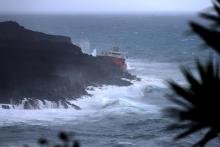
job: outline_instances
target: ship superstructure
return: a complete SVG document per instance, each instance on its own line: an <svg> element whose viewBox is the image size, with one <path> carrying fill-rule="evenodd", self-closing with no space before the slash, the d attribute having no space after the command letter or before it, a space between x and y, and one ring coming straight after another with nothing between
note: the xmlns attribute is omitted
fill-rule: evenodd
<svg viewBox="0 0 220 147"><path fill-rule="evenodd" d="M125 70L127 70L126 58L127 58L125 54L125 53L120 52L119 47L113 47L113 48L107 51L103 52L102 52L101 56L103 56L107 58L112 61L112 62L120 67L120 69Z"/></svg>

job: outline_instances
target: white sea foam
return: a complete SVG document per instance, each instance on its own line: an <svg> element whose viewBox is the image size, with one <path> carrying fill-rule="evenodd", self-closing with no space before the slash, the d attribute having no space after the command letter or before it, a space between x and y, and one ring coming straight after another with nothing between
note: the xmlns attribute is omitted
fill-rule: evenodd
<svg viewBox="0 0 220 147"><path fill-rule="evenodd" d="M82 99L78 99L75 103L81 107L82 109L93 110L114 109L114 110L118 108L121 109L126 108L130 109L130 108L138 110L144 109L147 107L153 107L146 104L143 104L137 100L139 98L144 96L144 89L145 85L140 82L137 82L132 85L127 87L109 86L104 86L101 88L95 88L92 90L88 90L88 93L92 95L91 97L83 97ZM124 112L119 112L122 113Z"/></svg>
<svg viewBox="0 0 220 147"><path fill-rule="evenodd" d="M78 106L73 105L75 104L70 102L68 103L63 104L65 103L61 101L56 102L45 100L42 101L37 99L24 98L19 104L16 104L12 102L9 104L0 104L0 110L3 109L63 109L67 107L70 108L74 108ZM32 104L31 102L32 100Z"/></svg>
<svg viewBox="0 0 220 147"><path fill-rule="evenodd" d="M141 82L137 82L133 85L126 87L108 86L104 86L100 88L93 88L93 90L87 90L93 96L85 96L73 102L82 108L82 110L66 109L53 109L31 110L21 110L23 109L17 110L1 110L0 117L1 118L0 125L11 125L15 123L28 123L38 125L44 125L45 122L52 122L56 124L60 124L61 123L76 120L72 123L79 123L86 120L94 121L100 119L104 116L113 115L128 115L131 113L158 113L159 108L153 105L146 104L141 102L138 98L144 96L143 90L145 85Z"/></svg>
<svg viewBox="0 0 220 147"><path fill-rule="evenodd" d="M156 114L160 111L159 107L142 101L142 99L145 95L144 91L147 86L153 86L163 88L166 86L162 80L153 76L144 76L140 74L141 81L133 81L133 85L120 87L118 86L114 86L92 87L88 87L87 92L92 96L84 96L78 99L71 102L82 108L82 110L66 109L62 109L62 107L59 109L47 109L50 108L57 108L54 103L47 101L45 106L41 101L39 107L43 110L22 110L22 106L16 107L21 110L1 110L0 117L1 118L0 125L8 125L12 124L16 122L23 123L39 124L43 125L47 121L57 124L70 121L73 123L80 123L80 121L95 121L102 118L103 116L114 115L125 115L146 113L149 114L153 113ZM137 69L141 68L143 63L138 64L133 61L135 63L131 63L129 69Z"/></svg>

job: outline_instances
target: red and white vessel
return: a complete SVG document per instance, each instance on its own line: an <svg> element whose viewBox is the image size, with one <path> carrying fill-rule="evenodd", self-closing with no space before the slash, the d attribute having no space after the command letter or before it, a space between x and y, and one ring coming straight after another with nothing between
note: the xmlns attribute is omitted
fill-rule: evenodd
<svg viewBox="0 0 220 147"><path fill-rule="evenodd" d="M119 66L120 69L124 71L128 70L127 69L126 59L127 57L125 53L120 52L119 48L117 47L113 47L113 48L107 51L103 52L102 53L100 56L108 58L108 59L118 66Z"/></svg>

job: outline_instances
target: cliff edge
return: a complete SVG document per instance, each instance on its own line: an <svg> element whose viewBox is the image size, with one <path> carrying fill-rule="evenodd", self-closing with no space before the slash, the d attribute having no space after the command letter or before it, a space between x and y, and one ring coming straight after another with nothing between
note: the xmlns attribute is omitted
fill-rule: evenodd
<svg viewBox="0 0 220 147"><path fill-rule="evenodd" d="M133 76L127 72L121 71L117 66L101 57L93 57L83 53L79 47L71 43L70 37L52 35L44 34L46 33L37 32L26 29L15 22L10 21L6 22L0 22L0 103L8 104L10 103L17 104L22 103L25 97L32 100L27 103L27 98L26 101L26 107L28 108L36 103L35 100L39 100L45 103L45 100L57 103L64 103L65 107L69 106L65 99L74 99L87 94L86 89L90 85L99 86L104 84L113 85L126 86L132 84L122 78L131 79L135 79L135 76Z"/></svg>

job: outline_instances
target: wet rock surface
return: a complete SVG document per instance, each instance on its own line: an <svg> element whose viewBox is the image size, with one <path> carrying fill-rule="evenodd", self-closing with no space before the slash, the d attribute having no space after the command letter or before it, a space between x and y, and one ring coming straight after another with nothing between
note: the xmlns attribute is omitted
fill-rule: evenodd
<svg viewBox="0 0 220 147"><path fill-rule="evenodd" d="M111 85L126 86L132 84L128 81L122 79L124 78L132 80L136 78L136 77L125 71L120 70L116 65L102 57L95 57L82 53L81 49L72 43L69 37L44 34L44 33L32 31L24 28L15 22L7 21L9 22L0 22L0 98L0 103L10 104L12 100L20 104L24 98L31 98L23 104L26 110L31 108L38 109L37 103L34 99L43 100L47 100L53 102L61 102L66 109L70 105L65 99L75 99L87 94L86 89L89 86ZM79 109L76 105L72 107Z"/></svg>

